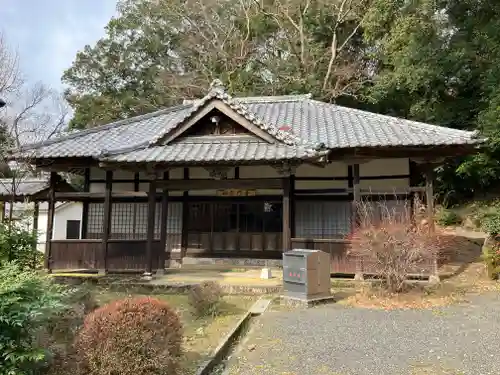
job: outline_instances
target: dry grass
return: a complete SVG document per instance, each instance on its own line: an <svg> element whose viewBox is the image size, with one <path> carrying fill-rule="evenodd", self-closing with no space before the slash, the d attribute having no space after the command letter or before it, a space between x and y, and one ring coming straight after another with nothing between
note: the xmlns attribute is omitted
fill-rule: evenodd
<svg viewBox="0 0 500 375"><path fill-rule="evenodd" d="M356 291L356 293L338 302L338 303L346 306L376 309L390 310L399 309L428 309L466 301L465 294L463 290L446 285L442 285L435 287L423 287L419 285L413 286L405 292L401 293L390 293L383 289L375 287L362 288Z"/></svg>

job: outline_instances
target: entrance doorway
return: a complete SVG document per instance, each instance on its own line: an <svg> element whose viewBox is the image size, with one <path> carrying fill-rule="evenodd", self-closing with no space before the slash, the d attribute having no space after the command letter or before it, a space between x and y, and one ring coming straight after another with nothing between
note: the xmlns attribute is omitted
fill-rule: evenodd
<svg viewBox="0 0 500 375"><path fill-rule="evenodd" d="M244 256L250 252L252 257L258 257L257 252L281 252L282 234L282 204L279 198L274 200L231 201L224 200L199 202L189 202L188 207L187 230L187 250L199 252L216 253L238 256ZM263 257L270 256L270 253L262 253Z"/></svg>

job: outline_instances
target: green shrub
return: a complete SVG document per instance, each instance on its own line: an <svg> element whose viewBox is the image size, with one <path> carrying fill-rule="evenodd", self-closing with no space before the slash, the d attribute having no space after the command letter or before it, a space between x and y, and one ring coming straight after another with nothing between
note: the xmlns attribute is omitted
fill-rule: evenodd
<svg viewBox="0 0 500 375"><path fill-rule="evenodd" d="M98 307L93 295L89 289L85 287L80 287L72 291L66 299L67 309L58 313L49 322L41 333L39 339L41 346L49 350L49 354L47 370L50 375L62 374L60 375L75 374L78 370L78 360L73 345L76 336L83 324L86 315Z"/></svg>
<svg viewBox="0 0 500 375"><path fill-rule="evenodd" d="M500 248L496 245L492 245L488 244L483 247L482 259L485 263L487 270L488 277L494 280L499 279L500 273Z"/></svg>
<svg viewBox="0 0 500 375"><path fill-rule="evenodd" d="M141 298L130 298L113 302L95 310L86 317L83 326L76 339L75 346L77 356L83 360L82 365L85 374L94 375L107 375L111 374L130 375L151 375L155 374L173 375L177 373L182 341L182 326L178 315L168 304L155 298L143 297Z"/></svg>
<svg viewBox="0 0 500 375"><path fill-rule="evenodd" d="M43 254L36 249L37 235L20 224L13 222L9 223L5 222L0 224L0 265L10 262L15 262L21 267L25 269L33 269L40 267Z"/></svg>
<svg viewBox="0 0 500 375"><path fill-rule="evenodd" d="M37 340L40 328L47 324L54 315L64 310L65 306L63 301L67 294L62 287L55 285L46 277L30 271L23 271L18 265L6 264L0 270L0 370L2 374L22 375L32 374L44 365L50 356L48 352L41 346Z"/></svg>
<svg viewBox="0 0 500 375"><path fill-rule="evenodd" d="M497 237L500 233L500 210L498 211L491 212L489 213L484 215L481 219L481 226L484 231L485 232L492 237Z"/></svg>
<svg viewBox="0 0 500 375"><path fill-rule="evenodd" d="M219 285L214 282L203 282L203 283L193 286L188 295L188 300L194 315L198 317L215 316L219 313L222 300L222 291Z"/></svg>
<svg viewBox="0 0 500 375"><path fill-rule="evenodd" d="M440 210L439 210L436 216L436 220L439 225L443 226L447 226L458 225L462 223L462 219L458 214L453 211L446 209L442 209Z"/></svg>

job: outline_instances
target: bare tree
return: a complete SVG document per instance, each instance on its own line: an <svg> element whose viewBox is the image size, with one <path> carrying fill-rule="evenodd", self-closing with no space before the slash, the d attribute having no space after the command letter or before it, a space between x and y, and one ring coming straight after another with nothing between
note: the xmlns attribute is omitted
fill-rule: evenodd
<svg viewBox="0 0 500 375"><path fill-rule="evenodd" d="M0 33L0 96L3 96L13 92L17 91L23 82L19 68L19 57L16 51L9 47L3 34Z"/></svg>
<svg viewBox="0 0 500 375"><path fill-rule="evenodd" d="M386 201L372 202L365 200L356 205L359 218L359 222L352 235L350 249L351 254L360 258L364 265L384 279L385 285L390 292L400 292L404 290L405 283L411 273L423 273L432 270L438 256L445 250L450 248L451 242L450 238L437 230L433 230L427 221L417 221L409 201ZM420 206L418 200L415 205Z"/></svg>
<svg viewBox="0 0 500 375"><path fill-rule="evenodd" d="M215 78L222 78L230 91L240 94L269 95L308 91L320 99L332 101L343 95L356 96L360 87L370 79L366 47L362 44L361 27L371 0L170 0L158 0L153 15L163 14L161 22L168 21L165 25L156 19L145 21L151 24L151 29L164 29L175 42L170 48L173 65L165 69L160 84L166 86L171 96L198 97L204 93L208 84Z"/></svg>
<svg viewBox="0 0 500 375"><path fill-rule="evenodd" d="M0 34L0 96L7 101L8 106L0 111L0 185L9 197L9 222L12 221L13 209L16 197L20 193L19 188L26 179L35 177L35 170L32 168L29 155L24 163L12 165L8 159L8 150L13 147L18 148L24 144L42 141L54 137L66 127L69 115L69 108L63 97L55 91L48 88L41 83L30 85L22 79L22 75L19 69L19 58L17 53L7 45L4 37Z"/></svg>

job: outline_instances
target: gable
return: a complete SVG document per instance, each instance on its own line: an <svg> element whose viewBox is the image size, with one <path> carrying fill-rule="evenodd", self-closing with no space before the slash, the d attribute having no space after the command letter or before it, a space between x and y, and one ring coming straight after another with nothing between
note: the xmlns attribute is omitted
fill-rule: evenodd
<svg viewBox="0 0 500 375"><path fill-rule="evenodd" d="M177 139L192 136L204 136L211 135L226 136L247 134L257 137L269 143L276 143L276 138L253 123L247 118L222 101L214 98L195 110L188 118L183 121L163 138L158 142L164 145L168 144Z"/></svg>
<svg viewBox="0 0 500 375"><path fill-rule="evenodd" d="M206 116L202 118L195 124L194 124L182 134L179 138L191 137L192 136L196 137L203 136L219 136L224 137L238 135L244 135L253 134L248 128L244 127L214 107Z"/></svg>

